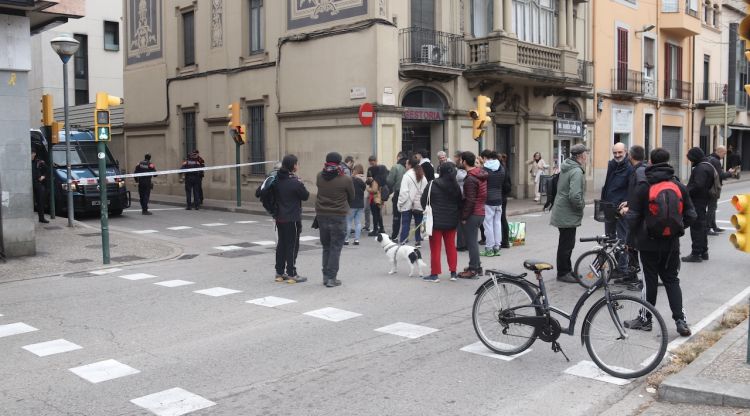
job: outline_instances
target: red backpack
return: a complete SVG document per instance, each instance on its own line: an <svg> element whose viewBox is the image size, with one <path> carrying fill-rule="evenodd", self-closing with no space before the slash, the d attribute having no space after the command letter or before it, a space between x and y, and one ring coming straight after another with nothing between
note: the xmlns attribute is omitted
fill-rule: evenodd
<svg viewBox="0 0 750 416"><path fill-rule="evenodd" d="M654 239L667 239L678 238L684 234L683 213L684 208L682 191L678 185L672 180L668 180L651 185L649 189L648 211L645 217L645 225L648 236Z"/></svg>

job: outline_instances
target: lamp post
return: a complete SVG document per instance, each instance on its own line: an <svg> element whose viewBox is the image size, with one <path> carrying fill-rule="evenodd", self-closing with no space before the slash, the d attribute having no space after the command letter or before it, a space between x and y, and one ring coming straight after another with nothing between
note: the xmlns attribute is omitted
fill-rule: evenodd
<svg viewBox="0 0 750 416"><path fill-rule="evenodd" d="M70 140L68 116L68 75L67 64L71 56L75 54L79 47L79 42L68 34L64 34L51 40L51 47L59 56L63 63L63 77L64 109L65 138L66 146L66 162L67 172L66 176L67 186L67 206L68 226L73 227L74 210L74 206L72 188L72 176L70 158Z"/></svg>

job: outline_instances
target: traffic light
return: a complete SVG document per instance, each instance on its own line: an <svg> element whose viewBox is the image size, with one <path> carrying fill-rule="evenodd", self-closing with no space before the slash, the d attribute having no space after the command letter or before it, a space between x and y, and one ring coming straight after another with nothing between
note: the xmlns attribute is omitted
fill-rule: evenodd
<svg viewBox="0 0 750 416"><path fill-rule="evenodd" d="M50 127L51 132L50 139L51 144L57 144L59 143L60 133L61 129L62 131L63 124L62 122L54 121Z"/></svg>
<svg viewBox="0 0 750 416"><path fill-rule="evenodd" d="M242 123L241 118L240 102L234 102L228 106L229 113L228 117L230 120L228 124L230 130L230 134L232 138L237 144L242 145L246 143L246 134L245 127Z"/></svg>
<svg viewBox="0 0 750 416"><path fill-rule="evenodd" d="M95 129L95 141L111 141L111 124L109 107L123 104L124 100L120 97L112 96L103 92L98 92L96 95L96 104L94 121Z"/></svg>
<svg viewBox="0 0 750 416"><path fill-rule="evenodd" d="M732 204L738 212L731 217L731 222L737 231L730 235L730 242L738 249L745 252L750 253L750 194L746 194L742 195L735 195L732 199Z"/></svg>
<svg viewBox="0 0 750 416"><path fill-rule="evenodd" d="M469 113L470 118L472 118L472 137L476 142L482 139L487 128L491 123L491 118L489 114L491 111L490 105L492 100L488 97L483 95L479 95L476 100L477 102L477 106L476 110L471 110Z"/></svg>
<svg viewBox="0 0 750 416"><path fill-rule="evenodd" d="M738 30L738 34L745 42L745 59L750 61L750 0L743 1L749 6L747 6L748 15L741 20ZM745 92L750 95L750 84L745 84L744 87Z"/></svg>
<svg viewBox="0 0 750 416"><path fill-rule="evenodd" d="M44 94L41 99L42 108L41 111L42 113L41 126L51 127L54 121L53 102L52 94Z"/></svg>

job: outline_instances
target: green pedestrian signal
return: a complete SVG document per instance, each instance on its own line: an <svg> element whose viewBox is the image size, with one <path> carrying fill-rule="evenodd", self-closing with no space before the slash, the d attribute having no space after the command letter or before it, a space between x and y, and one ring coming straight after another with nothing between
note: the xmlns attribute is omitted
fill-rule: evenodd
<svg viewBox="0 0 750 416"><path fill-rule="evenodd" d="M98 127L97 129L96 140L99 141L110 141L110 131L109 127Z"/></svg>

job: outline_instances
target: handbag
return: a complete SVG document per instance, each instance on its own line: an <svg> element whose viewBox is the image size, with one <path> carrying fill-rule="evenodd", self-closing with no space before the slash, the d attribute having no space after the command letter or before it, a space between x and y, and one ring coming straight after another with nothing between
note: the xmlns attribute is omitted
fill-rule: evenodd
<svg viewBox="0 0 750 416"><path fill-rule="evenodd" d="M433 227L433 216L430 197L431 197L431 191L432 185L434 181L430 182L428 191L427 204L423 212L423 223L424 227L423 231L423 235L429 237L432 235Z"/></svg>

